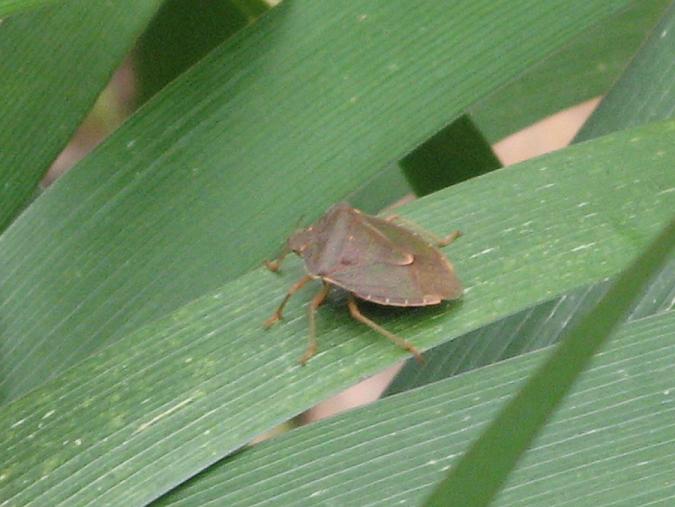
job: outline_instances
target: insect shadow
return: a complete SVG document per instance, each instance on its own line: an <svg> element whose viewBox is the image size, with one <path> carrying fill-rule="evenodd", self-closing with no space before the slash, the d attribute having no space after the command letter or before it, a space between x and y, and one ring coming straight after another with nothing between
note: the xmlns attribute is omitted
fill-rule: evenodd
<svg viewBox="0 0 675 507"><path fill-rule="evenodd" d="M272 271L277 272L288 253L293 252L303 259L307 273L291 286L278 308L265 323L265 327L270 327L282 319L284 307L290 298L311 280L321 280L321 287L309 303L309 344L299 363L304 365L317 351L315 312L324 302L333 286L347 291L347 307L352 318L364 324L414 355L418 361L423 362L422 355L412 343L382 327L361 312L356 299L385 306L406 307L426 307L457 299L462 295L463 289L452 265L438 248L452 243L461 234L458 230L443 238L439 238L413 224L405 228L397 216L382 218L368 215L343 202L333 206L314 224L291 235L278 259L264 263Z"/></svg>

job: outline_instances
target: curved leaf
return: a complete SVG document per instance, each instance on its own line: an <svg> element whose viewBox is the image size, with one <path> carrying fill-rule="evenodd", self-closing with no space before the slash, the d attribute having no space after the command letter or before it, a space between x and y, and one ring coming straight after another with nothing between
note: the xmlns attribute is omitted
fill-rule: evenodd
<svg viewBox="0 0 675 507"><path fill-rule="evenodd" d="M307 327L305 313L295 303L287 310L287 320L269 332L261 328L287 286L302 271L296 261L281 278L260 268L231 282L220 291L185 306L168 317L148 325L74 367L59 378L6 407L0 414L0 425L8 429L0 439L0 448L7 450L0 495L16 503L50 501L50 505L77 505L93 501L116 505L145 502L155 498L263 432L352 383L398 360L403 352L351 320L340 305L328 305L320 311L320 353L303 369L296 362L305 346ZM665 122L603 138L461 183L413 203L406 216L437 231L459 226L466 235L452 247L451 255L467 289L461 304L409 312L380 311L376 319L426 349L579 285L611 275L626 265L672 215L675 177L669 169L675 156L675 122ZM643 184L628 186L622 182L639 177Z"/></svg>
<svg viewBox="0 0 675 507"><path fill-rule="evenodd" d="M4 66L0 74L0 147L0 230L4 229L26 204L34 193L42 177L92 106L112 74L158 7L162 0L123 0L112 2L101 0L72 0L9 18L0 25L0 50Z"/></svg>
<svg viewBox="0 0 675 507"><path fill-rule="evenodd" d="M364 4L357 1L334 3L298 0L284 2L214 51L151 101L99 148L37 200L0 239L0 317L3 327L0 343L1 395L5 400L17 397L103 346L258 265L274 253L301 215L308 221L440 129L474 101L514 77L592 23L626 5L627 0L512 1L496 4L491 0L425 4L424 10L403 0Z"/></svg>
<svg viewBox="0 0 675 507"><path fill-rule="evenodd" d="M604 296L609 285L608 280L590 286L578 288L558 298L539 304L459 337L429 351L425 356L426 362L422 367L409 360L392 381L385 392L386 396L406 391L462 373L549 346L555 343L591 309Z"/></svg>
<svg viewBox="0 0 675 507"><path fill-rule="evenodd" d="M480 175L501 167L500 162L483 136L468 116L464 115L443 129L403 158L399 164L412 188L417 196L424 196L466 179Z"/></svg>
<svg viewBox="0 0 675 507"><path fill-rule="evenodd" d="M16 14L27 11L32 10L45 5L56 2L58 0L0 0L0 15L2 17ZM67 0L60 0L60 3L66 3Z"/></svg>
<svg viewBox="0 0 675 507"><path fill-rule="evenodd" d="M612 89L583 127L576 137L577 142L591 139L615 130L617 125L628 128L655 121L673 118L675 114L675 52L675 4L672 4L665 14L620 80Z"/></svg>
<svg viewBox="0 0 675 507"><path fill-rule="evenodd" d="M143 103L219 44L251 22L270 7L262 0L224 0L217 2L209 0L194 0L187 2L180 0L165 0L161 8L139 40L134 52L134 65L138 102Z"/></svg>
<svg viewBox="0 0 675 507"><path fill-rule="evenodd" d="M560 298L512 316L431 351L424 369L409 361L393 381L387 392L398 392L496 361L545 346L555 341L602 297L609 283L601 282L592 286L579 289ZM672 117L675 112L675 67L672 57L675 52L675 4L666 13L644 46L638 53L624 75L589 120L590 126L583 128L575 141L584 141L608 132L628 128L640 123ZM675 293L675 259L654 279L632 313L631 318L650 315L672 304Z"/></svg>
<svg viewBox="0 0 675 507"><path fill-rule="evenodd" d="M539 351L381 400L368 406L291 431L226 459L152 505L179 507L210 505L246 506L307 505L376 506L419 505L446 471L453 465L508 398L515 394L526 378L545 358L549 351ZM622 326L606 350L598 356L512 476L494 505L581 505L612 506L621 503L644 506L648 500L668 502L672 498L673 486L669 480L675 463L674 395L672 376L668 374L675 357L675 312L671 311Z"/></svg>
<svg viewBox="0 0 675 507"><path fill-rule="evenodd" d="M472 444L457 464L437 486L424 505L432 507L463 504L469 507L486 506L494 499L521 458L571 391L577 380L619 326L641 289L645 287L649 278L658 272L675 251L675 219L664 228L660 235L616 280L596 307L576 325L528 379L524 386L517 393L490 422L477 441Z"/></svg>
<svg viewBox="0 0 675 507"><path fill-rule="evenodd" d="M533 67L513 81L470 108L471 116L486 137L492 142L496 141L554 113L606 93L614 84L663 13L670 0L636 0L626 9L605 20L579 36L540 64Z"/></svg>

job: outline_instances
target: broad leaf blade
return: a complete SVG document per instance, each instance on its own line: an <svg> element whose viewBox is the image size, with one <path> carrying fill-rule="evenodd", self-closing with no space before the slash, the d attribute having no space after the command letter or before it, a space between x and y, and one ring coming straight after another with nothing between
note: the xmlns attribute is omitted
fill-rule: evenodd
<svg viewBox="0 0 675 507"><path fill-rule="evenodd" d="M362 210L370 214L375 214L390 206L407 195L413 193L411 188L405 177L397 164L390 164L368 181L361 185L346 196L346 200L351 203L354 207Z"/></svg>
<svg viewBox="0 0 675 507"><path fill-rule="evenodd" d="M536 370L516 396L499 412L479 438L468 450L457 464L436 488L424 505L431 507L440 507L448 505L487 506L497 494L520 459L572 389L574 384L590 363L594 356L614 333L636 296L646 284L650 276L658 272L675 250L675 219L664 229L655 242L620 275L594 310L575 326L540 367Z"/></svg>
<svg viewBox="0 0 675 507"><path fill-rule="evenodd" d="M188 2L181 0L167 0L141 37L134 52L134 68L136 76L138 102L144 102L223 41L247 25L269 8L262 0L226 0L215 2L208 0L195 0Z"/></svg>
<svg viewBox="0 0 675 507"><path fill-rule="evenodd" d="M8 16L35 9L51 3L56 3L58 0L0 0L0 17ZM67 3L68 0L60 0L61 4Z"/></svg>
<svg viewBox="0 0 675 507"><path fill-rule="evenodd" d="M592 309L604 295L611 282L607 280L571 291L561 297L548 301L466 334L429 351L425 355L426 363L421 366L409 360L387 388L385 395L395 394L452 376L542 348L557 342L564 334ZM629 320L635 320L671 309L675 296L675 257L649 282L648 287L638 299L630 313Z"/></svg>
<svg viewBox="0 0 675 507"><path fill-rule="evenodd" d="M575 138L577 142L594 138L616 130L617 126L628 128L655 121L671 118L675 116L675 45L675 4L671 4L664 15L617 84L603 100L598 108Z"/></svg>
<svg viewBox="0 0 675 507"><path fill-rule="evenodd" d="M540 64L533 67L513 81L470 108L471 116L483 133L492 143L545 117L606 93L625 69L640 46L663 14L670 0L636 0L626 9L606 19L572 41Z"/></svg>
<svg viewBox="0 0 675 507"><path fill-rule="evenodd" d="M347 506L419 505L472 441L547 354L543 350L433 384L298 429L227 458L153 504L176 507L227 505L231 507L329 504ZM570 505L583 505L610 506L623 501L631 505L644 505L647 499L669 501L674 487L667 479L675 465L672 379L667 373L675 358L675 311L623 325L617 336L583 376L568 399L524 459L497 500L495 505L555 505L566 499Z"/></svg>
<svg viewBox="0 0 675 507"><path fill-rule="evenodd" d="M593 306L606 290L608 281L584 288L511 317L440 347L427 354L428 362L424 369L409 361L390 386L389 392L397 392L464 371L547 345L558 339L572 323ZM601 105L591 116L589 127L584 127L575 142L587 140L607 132L628 128L637 124L672 117L675 110L675 67L672 57L675 51L675 4L665 14L627 70ZM675 293L675 258L651 282L632 313L632 318L650 315L672 304Z"/></svg>
<svg viewBox="0 0 675 507"><path fill-rule="evenodd" d="M408 181L418 196L423 196L464 180L490 171L501 167L500 162L485 139L468 116L463 115L450 125L446 127L402 159L399 163Z"/></svg>
<svg viewBox="0 0 675 507"><path fill-rule="evenodd" d="M320 311L320 352L304 369L295 363L305 346L307 321L297 301L288 309L284 323L265 333L261 324L277 304L276 299L302 270L297 261L280 277L261 269L234 280L217 293L199 300L134 333L83 362L59 378L6 407L0 415L0 424L8 429L0 444L8 452L6 480L0 485L0 494L17 502L49 500L51 504L111 503L119 505L152 500L259 434L335 392L403 357L400 350L353 321L339 304L328 305ZM419 347L428 348L579 285L611 275L626 265L671 216L674 176L668 169L675 154L675 123L667 122L617 134L464 182L411 204L406 216L435 231L458 225L467 234L452 247L452 258L468 290L461 304L414 312L368 312L380 323L412 340ZM630 187L621 183L637 173L648 184ZM664 156L645 166L643 154L664 151ZM511 214L503 216L503 203L509 203Z"/></svg>
<svg viewBox="0 0 675 507"><path fill-rule="evenodd" d="M627 0L537 2L524 0L495 5L492 0L430 3L423 10L405 1L324 3L307 0L293 0L271 10L256 23L216 49L144 107L95 152L41 197L0 239L0 317L4 326L1 344L2 399L13 399L103 346L258 265L274 253L301 215L309 221L463 112L468 105L514 77L592 23L626 5Z"/></svg>
<svg viewBox="0 0 675 507"><path fill-rule="evenodd" d="M426 361L423 367L408 360L405 366L396 376L385 392L386 396L406 391L462 373L549 346L558 341L570 327L576 324L604 295L608 286L608 282L601 282L594 285L573 290L559 298L545 302L468 333L431 350L425 354Z"/></svg>

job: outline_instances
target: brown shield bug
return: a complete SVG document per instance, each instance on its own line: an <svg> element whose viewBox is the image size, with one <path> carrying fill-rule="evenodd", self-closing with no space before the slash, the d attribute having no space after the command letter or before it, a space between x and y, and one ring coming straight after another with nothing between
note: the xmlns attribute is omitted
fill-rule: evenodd
<svg viewBox="0 0 675 507"><path fill-rule="evenodd" d="M384 218L368 215L343 202L333 206L316 222L307 228L297 232L290 237L281 255L275 260L264 263L272 271L278 271L283 260L291 251L303 258L307 273L290 288L277 310L265 323L265 327L270 327L281 319L283 310L290 297L312 279L322 280L322 287L309 304L309 346L299 362L304 365L317 351L315 319L316 309L324 302L332 284L349 292L348 305L351 316L410 352L421 362L421 353L408 341L386 330L362 314L357 305L355 297L378 304L403 307L427 306L459 298L463 291L461 284L448 260L436 247L448 245L461 234L458 230L441 240L420 229L409 229L395 223L400 220L395 216Z"/></svg>

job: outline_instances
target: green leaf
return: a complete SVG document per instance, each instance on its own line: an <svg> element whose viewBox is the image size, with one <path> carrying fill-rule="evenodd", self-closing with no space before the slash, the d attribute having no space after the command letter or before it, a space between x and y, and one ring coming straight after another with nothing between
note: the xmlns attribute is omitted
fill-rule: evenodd
<svg viewBox="0 0 675 507"><path fill-rule="evenodd" d="M425 354L426 363L421 366L409 360L386 389L385 396L406 391L462 373L549 346L555 343L591 309L605 295L609 282L605 281L573 290L558 298L544 302L466 334L432 349ZM670 304L669 297L665 303Z"/></svg>
<svg viewBox="0 0 675 507"><path fill-rule="evenodd" d="M557 340L581 315L591 309L605 291L609 283L603 282L586 287L493 324L433 350L428 354L425 369L409 361L388 389L388 393L398 392L496 361L545 346ZM671 6L625 73L590 119L591 126L583 129L574 141L579 142L610 132L650 121L672 117L675 110L675 66L671 62L675 49L675 6ZM632 314L633 318L650 315L670 305L675 291L675 259L651 283Z"/></svg>
<svg viewBox="0 0 675 507"><path fill-rule="evenodd" d="M468 117L462 116L407 155L397 165L391 164L347 196L346 200L355 207L370 213L377 213L409 194L420 196L439 190L453 184L500 167L500 163L485 140ZM409 184L414 182L414 190Z"/></svg>
<svg viewBox="0 0 675 507"><path fill-rule="evenodd" d="M449 505L486 506L492 501L504 484L519 460L570 392L574 384L590 363L594 356L609 339L615 331L641 289L645 287L650 276L655 275L675 250L675 219L664 229L655 242L621 274L594 310L572 329L565 339L527 381L524 386L490 423L480 437L468 450L457 464L434 490L424 505L430 507L440 507Z"/></svg>
<svg viewBox="0 0 675 507"><path fill-rule="evenodd" d="M62 376L5 407L0 415L0 426L8 428L1 438L0 448L8 450L0 496L21 503L48 499L52 505L94 502L118 505L150 501L270 428L367 375L384 368L402 357L403 352L350 319L344 307L336 303L321 309L319 320L320 353L304 368L295 363L306 345L307 321L297 302L308 299L305 293L287 309L285 322L265 333L261 323L270 314L288 285L303 271L296 260L280 278L260 268L229 283L219 291L137 331L72 368ZM675 156L675 122L665 122L609 136L461 183L409 205L401 214L439 232L458 226L466 233L449 251L467 290L461 304L406 312L393 312L375 308L368 310L377 321L425 349L583 284L614 274L647 245L649 240L672 215L675 176L669 169ZM640 176L641 186L622 183ZM509 203L510 214L503 214L504 203Z"/></svg>
<svg viewBox="0 0 675 507"><path fill-rule="evenodd" d="M354 207L362 210L370 214L375 214L390 206L407 195L413 193L412 189L397 164L391 164L347 195L345 200L351 203Z"/></svg>
<svg viewBox="0 0 675 507"><path fill-rule="evenodd" d="M468 116L464 115L457 120L433 136L422 145L403 158L400 163L406 177L418 196L426 195L469 178L480 175L501 167L500 162L485 139Z"/></svg>
<svg viewBox="0 0 675 507"><path fill-rule="evenodd" d="M57 0L0 0L0 17L3 17L35 9L56 1ZM61 0L60 3L66 3L66 0Z"/></svg>
<svg viewBox="0 0 675 507"><path fill-rule="evenodd" d="M578 134L576 140L583 141L611 132L619 125L624 129L650 122L671 118L675 116L675 40L675 4L672 4L665 14L618 83L613 88Z"/></svg>
<svg viewBox="0 0 675 507"><path fill-rule="evenodd" d="M30 199L44 174L89 110L142 29L158 7L160 0L124 0L112 2L101 0L75 0L9 18L0 25L0 52L3 56L3 70L0 74L0 109L3 113L0 127L0 230L4 229Z"/></svg>
<svg viewBox="0 0 675 507"><path fill-rule="evenodd" d="M543 348L555 343L590 311L605 294L610 284L607 280L571 291L558 298L534 306L438 346L425 354L426 363L422 368L414 360L409 360L386 389L385 396L398 393L500 361ZM630 313L629 321L664 312L671 307L675 290L675 258L650 282L648 290L643 293Z"/></svg>
<svg viewBox="0 0 675 507"><path fill-rule="evenodd" d="M518 78L470 108L471 116L487 139L494 142L543 118L564 109L606 93L615 82L662 14L670 0L638 0L632 2L629 8L598 24L592 29L579 36L539 65L534 66Z"/></svg>
<svg viewBox="0 0 675 507"><path fill-rule="evenodd" d="M266 12L270 7L278 2L275 0L230 0L234 7L236 7L251 20L255 19Z"/></svg>
<svg viewBox="0 0 675 507"><path fill-rule="evenodd" d="M302 215L309 221L332 203L344 197L460 115L468 105L519 74L595 22L625 6L628 0L534 2L522 0L496 5L490 0L426 4L425 10L404 1L323 3L307 0L282 3L204 58L143 108L107 141L33 204L0 239L0 301L3 339L0 343L0 368L5 372L2 399L16 398L103 346L249 270L274 253Z"/></svg>
<svg viewBox="0 0 675 507"><path fill-rule="evenodd" d="M189 3L182 0L166 0L139 41L134 54L134 68L136 72L139 102L144 102L227 38L250 23L263 12L264 3L257 0L223 0L216 2L209 0L193 0Z"/></svg>
<svg viewBox="0 0 675 507"><path fill-rule="evenodd" d="M375 402L371 405L292 431L227 458L159 500L154 506L188 507L206 505L250 506L305 505L357 505L380 506L419 505L509 397L513 396L529 374L545 359L549 351L539 351ZM645 505L647 500L669 502L674 488L667 479L675 465L672 376L668 374L675 359L675 311L670 311L623 326L604 352L599 354L525 458L496 501L496 505L557 505L563 497L570 505Z"/></svg>

